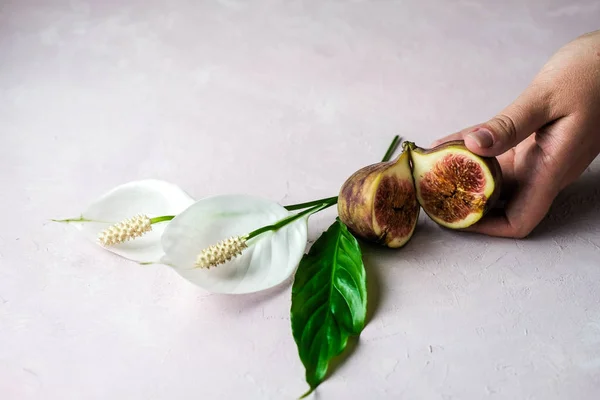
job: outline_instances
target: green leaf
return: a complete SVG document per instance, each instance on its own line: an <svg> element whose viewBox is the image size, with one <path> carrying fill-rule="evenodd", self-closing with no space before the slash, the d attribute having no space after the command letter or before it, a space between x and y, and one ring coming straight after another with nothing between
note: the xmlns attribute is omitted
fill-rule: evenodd
<svg viewBox="0 0 600 400"><path fill-rule="evenodd" d="M306 370L306 380L311 389L303 397L311 393L325 378L331 359L343 352L349 337L359 335L365 325L367 302L366 275L359 243L338 218L320 237L302 259L296 272L292 289L291 322L294 339L297 345L300 358Z"/></svg>

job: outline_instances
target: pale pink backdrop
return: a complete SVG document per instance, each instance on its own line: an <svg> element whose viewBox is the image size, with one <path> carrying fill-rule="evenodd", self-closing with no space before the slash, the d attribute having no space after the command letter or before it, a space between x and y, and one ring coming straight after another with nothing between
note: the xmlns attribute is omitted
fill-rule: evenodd
<svg viewBox="0 0 600 400"><path fill-rule="evenodd" d="M600 1L545 1L188 1L180 0L108 1L4 0L0 2L0 306L0 398L7 399L293 399L306 391L303 372L290 331L290 282L262 294L235 297L207 294L163 266L141 267L97 248L68 226L49 223L49 219L76 215L94 198L117 185L144 177L173 181L197 198L224 193L249 193L288 203L335 195L342 182L357 169L379 159L394 133L425 146L438 137L489 118L514 99L557 47L583 33L600 28ZM542 228L527 241L503 240L443 231L423 217L413 240L401 252L366 248L372 316L350 358L317 390L319 399L598 399L600 393L600 168L597 162L559 201ZM310 237L313 241L335 218L334 209L311 218Z"/></svg>

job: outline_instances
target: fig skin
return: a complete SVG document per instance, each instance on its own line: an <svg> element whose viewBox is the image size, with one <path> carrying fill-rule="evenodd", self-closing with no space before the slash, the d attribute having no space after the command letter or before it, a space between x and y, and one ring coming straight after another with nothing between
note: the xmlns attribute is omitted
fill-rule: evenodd
<svg viewBox="0 0 600 400"><path fill-rule="evenodd" d="M421 208L438 225L451 229L462 229L478 221L496 204L499 199L503 181L502 171L500 165L495 157L483 157L470 152L461 139L444 143L429 149L417 147L413 142L403 142L403 151L395 160L373 164L362 168L350 176L341 187L338 198L338 216L354 235L368 241L394 248L402 247L411 239L415 231ZM477 214L471 213L471 217L461 220L458 227L443 223L427 211L418 195L416 174L413 154L427 155L442 151L451 155L453 149L468 153L469 157L489 171L493 182L493 190ZM469 219L474 220L465 223Z"/></svg>
<svg viewBox="0 0 600 400"><path fill-rule="evenodd" d="M373 164L362 168L350 176L341 187L338 198L338 215L341 221L346 224L351 232L362 239L392 248L398 248L404 246L411 238L415 230L420 210L416 197L412 175L410 168L408 152L403 152L399 157L392 161ZM397 196L382 196L391 193ZM407 171L402 171L404 163ZM398 176L404 172L407 176ZM399 225L398 220L404 221Z"/></svg>
<svg viewBox="0 0 600 400"><path fill-rule="evenodd" d="M357 171L348 178L341 188L338 198L338 214L341 221L348 226L350 231L363 238L370 241L375 241L379 240L379 236L373 231L372 214L372 204L374 200L378 175L390 166L391 162L384 162L367 166Z"/></svg>
<svg viewBox="0 0 600 400"><path fill-rule="evenodd" d="M427 149L418 147L412 142L403 142L403 150L411 152L411 161L414 171L414 163L412 155L413 152L418 154L425 155L436 153L440 151L451 151L457 149L468 152L472 158L481 164L487 167L491 174L493 179L494 189L492 193L487 199L481 213L480 219L490 211L496 204L500 198L503 182L503 177L500 165L496 157L486 157L478 155L470 151L465 145L463 140L453 140L441 144L435 147ZM454 229L460 229L444 225L435 220L421 204L424 211L435 222L447 228ZM415 186L417 184L415 177ZM461 228L466 228L466 225Z"/></svg>

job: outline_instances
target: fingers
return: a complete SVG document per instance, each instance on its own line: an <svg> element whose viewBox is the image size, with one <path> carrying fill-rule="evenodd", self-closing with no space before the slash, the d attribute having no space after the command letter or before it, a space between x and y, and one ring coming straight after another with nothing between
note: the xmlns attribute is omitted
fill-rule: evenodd
<svg viewBox="0 0 600 400"><path fill-rule="evenodd" d="M597 135L596 119L591 123L577 114L572 114L558 120L545 128L536 143L542 155L544 170L553 171L556 180L560 182L560 189L577 179L593 161L600 151L600 142Z"/></svg>
<svg viewBox="0 0 600 400"><path fill-rule="evenodd" d="M433 146L452 140L464 140L467 148L474 153L483 156L497 156L516 146L522 141L551 120L549 88L545 85L532 84L510 105L501 112L488 121L460 131L434 141Z"/></svg>
<svg viewBox="0 0 600 400"><path fill-rule="evenodd" d="M535 131L549 122L550 112L549 90L532 84L510 105L490 120L478 126L465 136L465 144L471 151L483 156L497 156L516 146Z"/></svg>
<svg viewBox="0 0 600 400"><path fill-rule="evenodd" d="M460 131L462 132L457 132L444 137L436 140L432 142L431 147L435 147L446 142L456 140L462 140L464 139L465 131Z"/></svg>
<svg viewBox="0 0 600 400"><path fill-rule="evenodd" d="M443 143L454 140L464 140L465 135L466 135L480 125L473 125L471 126L466 128L459 131L438 139L433 142L432 142L431 146L434 147Z"/></svg>
<svg viewBox="0 0 600 400"><path fill-rule="evenodd" d="M544 218L548 212L558 191L553 185L548 184L544 185L540 183L535 185L528 185L517 190L513 198L509 201L503 214L491 214L487 215L471 227L464 229L466 231L479 233L491 236L514 238L524 238L530 234L533 230Z"/></svg>

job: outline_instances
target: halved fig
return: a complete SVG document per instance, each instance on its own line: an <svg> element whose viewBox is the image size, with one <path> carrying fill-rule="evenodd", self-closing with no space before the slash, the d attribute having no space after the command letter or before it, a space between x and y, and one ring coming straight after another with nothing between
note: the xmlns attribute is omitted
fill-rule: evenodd
<svg viewBox="0 0 600 400"><path fill-rule="evenodd" d="M417 198L419 203L427 215L437 223L447 228L460 229L468 227L479 221L498 199L502 182L502 174L500 166L495 157L484 157L474 154L465 146L463 141L459 140L444 143L431 149L421 149L411 142L404 142L404 151L409 151L411 160Z"/></svg>
<svg viewBox="0 0 600 400"><path fill-rule="evenodd" d="M405 151L393 161L374 164L360 169L347 179L341 188L338 199L338 214L341 221L346 224L352 233L361 238L393 248L398 248L407 243L414 233L420 210L417 200L409 160L409 152Z"/></svg>

